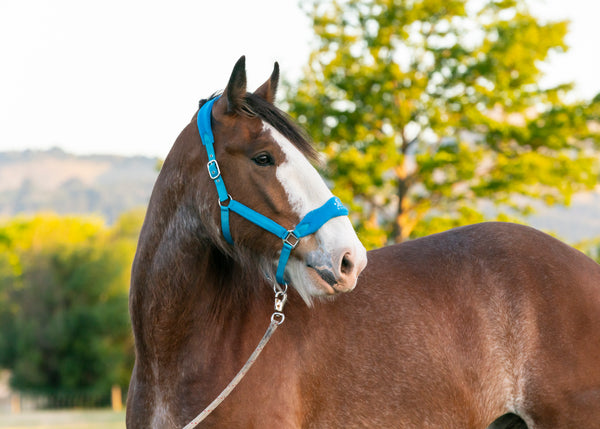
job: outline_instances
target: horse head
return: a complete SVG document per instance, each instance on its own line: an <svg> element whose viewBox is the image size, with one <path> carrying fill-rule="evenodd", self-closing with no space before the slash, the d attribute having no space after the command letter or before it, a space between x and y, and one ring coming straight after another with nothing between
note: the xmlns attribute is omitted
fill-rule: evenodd
<svg viewBox="0 0 600 429"><path fill-rule="evenodd" d="M261 223L249 221L236 206L248 208L267 223L271 221L286 231L293 231L305 217L317 217L338 203L333 201L333 195L309 159L316 159L316 153L300 128L286 115L273 105L279 77L279 69L276 62L271 77L253 93L246 91L245 60L243 56L235 65L226 88L221 96L203 101L200 105L211 103L204 114L208 131L202 129L200 113L198 119L199 132L205 146L208 139L214 139L214 155L206 154L209 173L204 172L203 204L210 208L211 220L218 233L213 236L219 247L226 250L241 249L262 255L262 270L273 279L282 250L282 238L279 233L269 233ZM350 291L355 287L358 276L367 263L366 252L355 232L348 217L338 212L305 237L293 237L292 249L283 274L283 281L292 285L309 304L311 297L329 295ZM227 218L222 217L224 209L228 211Z"/></svg>

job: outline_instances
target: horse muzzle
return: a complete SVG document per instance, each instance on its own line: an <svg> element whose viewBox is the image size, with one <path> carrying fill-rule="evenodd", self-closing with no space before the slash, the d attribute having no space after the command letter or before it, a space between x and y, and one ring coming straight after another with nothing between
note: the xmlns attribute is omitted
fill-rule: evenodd
<svg viewBox="0 0 600 429"><path fill-rule="evenodd" d="M354 289L360 274L366 266L367 262L366 251L361 245L360 248L344 248L332 253L326 252L320 249L309 252L306 257L306 265L312 278L317 286L327 295L333 295L339 293L348 292Z"/></svg>

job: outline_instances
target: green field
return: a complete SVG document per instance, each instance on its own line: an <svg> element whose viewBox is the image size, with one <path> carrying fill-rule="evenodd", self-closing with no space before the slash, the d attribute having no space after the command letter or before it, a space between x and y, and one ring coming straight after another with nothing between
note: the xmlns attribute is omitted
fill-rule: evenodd
<svg viewBox="0 0 600 429"><path fill-rule="evenodd" d="M103 429L125 429L125 412L115 412L111 410L47 410L45 411L28 411L17 414L0 414L0 428L3 429Z"/></svg>

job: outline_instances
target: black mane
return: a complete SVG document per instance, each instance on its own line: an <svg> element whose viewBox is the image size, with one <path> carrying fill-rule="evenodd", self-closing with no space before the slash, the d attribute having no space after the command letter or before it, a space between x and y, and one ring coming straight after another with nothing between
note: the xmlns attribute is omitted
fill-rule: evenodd
<svg viewBox="0 0 600 429"><path fill-rule="evenodd" d="M252 93L247 93L244 98L244 105L238 114L249 116L256 116L270 125L297 147L307 158L314 161L318 160L318 155L312 144L306 131L294 121L291 117L271 103ZM207 102L220 94L213 94L209 99L200 101L200 107Z"/></svg>

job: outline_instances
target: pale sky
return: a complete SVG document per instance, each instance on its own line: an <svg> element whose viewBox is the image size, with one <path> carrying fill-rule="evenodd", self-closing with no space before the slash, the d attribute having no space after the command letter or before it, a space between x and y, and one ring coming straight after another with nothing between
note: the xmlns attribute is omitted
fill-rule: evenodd
<svg viewBox="0 0 600 429"><path fill-rule="evenodd" d="M224 87L234 64L241 55L246 55L249 89L254 89L270 76L274 60L278 61L284 77L294 80L300 76L302 66L306 64L314 36L308 20L298 6L299 0L233 0L229 1L185 0L164 1L122 0L87 1L82 0L0 0L0 150L46 149L55 146L77 154L108 153L165 157L177 135L193 116L199 100ZM554 57L547 70L549 83L576 81L578 97L590 98L600 91L600 27L597 22L600 11L600 0L537 0L535 10L544 17L572 19L571 32L566 41L572 46L569 53Z"/></svg>

